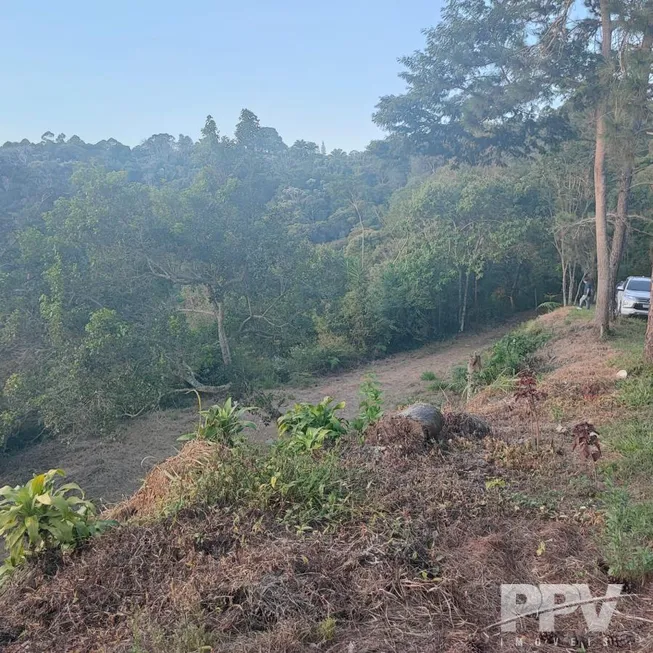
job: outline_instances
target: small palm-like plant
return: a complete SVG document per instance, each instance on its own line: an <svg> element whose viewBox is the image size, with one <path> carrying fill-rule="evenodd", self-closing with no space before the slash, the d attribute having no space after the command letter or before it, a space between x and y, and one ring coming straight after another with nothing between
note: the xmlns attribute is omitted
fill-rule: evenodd
<svg viewBox="0 0 653 653"><path fill-rule="evenodd" d="M15 487L5 486L0 489L0 535L4 537L4 544L9 556L0 569L0 578L25 562L26 558L45 549L69 549L102 530L111 522L95 520L96 509L92 503L84 499L84 494L76 483L68 483L55 488L55 478L66 476L61 469L53 469L45 473L37 475L24 485Z"/></svg>
<svg viewBox="0 0 653 653"><path fill-rule="evenodd" d="M322 448L326 442L333 438L333 432L327 428L321 428L309 427L303 432L296 432L290 438L280 440L280 446L285 450L294 453L302 453L315 451Z"/></svg>
<svg viewBox="0 0 653 653"><path fill-rule="evenodd" d="M346 406L344 401L333 405L334 400L330 397L325 397L321 402L315 405L308 403L295 404L293 408L278 419L278 429L280 435L306 433L309 428L326 429L331 432L333 438L335 439L347 432L347 421L335 414Z"/></svg>
<svg viewBox="0 0 653 653"><path fill-rule="evenodd" d="M183 435L177 440L182 441L200 439L223 444L227 446L233 446L238 436L247 428L256 429L256 424L243 419L243 415L255 409L251 407L242 407L229 397L222 406L215 405L206 410L201 410L200 404L200 422L195 432Z"/></svg>
<svg viewBox="0 0 653 653"><path fill-rule="evenodd" d="M383 410L382 406L383 400L383 395L380 384L373 375L368 375L361 385L360 390L361 400L359 406L359 415L352 423L353 428L361 433L365 431L369 425L375 423L383 417Z"/></svg>

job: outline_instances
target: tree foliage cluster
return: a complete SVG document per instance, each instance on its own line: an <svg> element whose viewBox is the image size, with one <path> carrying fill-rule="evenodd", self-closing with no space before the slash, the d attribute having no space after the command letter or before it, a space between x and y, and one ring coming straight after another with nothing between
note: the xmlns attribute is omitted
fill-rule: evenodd
<svg viewBox="0 0 653 653"><path fill-rule="evenodd" d="M0 148L0 443L21 444L43 433L71 438L80 433L109 434L121 420L174 401L190 390L214 394L227 386L234 395L292 380L302 374L322 374L362 359L408 348L535 305L555 295L563 303L573 303L583 273L598 274L600 302L619 272L646 272L651 197L649 157L651 40L653 17L649 1L594 2L450 0L438 26L426 31L426 48L403 59L406 93L381 98L374 120L390 133L361 152L330 151L306 140L287 146L274 128L263 126L255 114L244 108L232 138L221 133L210 115L198 140L158 133L132 149L112 139L93 144L47 132L39 143L7 143Z"/></svg>
<svg viewBox="0 0 653 653"><path fill-rule="evenodd" d="M485 163L544 153L575 140L588 143L593 175L583 180L574 174L572 187L568 185L558 206L581 208L583 190L587 191L595 228L597 323L601 335L609 330L614 287L635 212L631 203L642 172L650 168L649 143L651 128L651 69L653 62L653 2L649 0L504 0L449 0L440 25L426 31L427 48L403 59L407 93L381 98L375 120L413 149L462 161ZM570 223L568 211L560 210L556 241L565 277L570 274L568 257L583 237ZM574 269L565 281L567 297Z"/></svg>

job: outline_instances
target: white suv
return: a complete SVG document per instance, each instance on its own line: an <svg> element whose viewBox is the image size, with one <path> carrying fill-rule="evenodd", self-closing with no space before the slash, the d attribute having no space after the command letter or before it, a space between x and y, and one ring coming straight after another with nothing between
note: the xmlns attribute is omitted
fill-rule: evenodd
<svg viewBox="0 0 653 653"><path fill-rule="evenodd" d="M635 315L647 315L649 310L651 295L651 279L647 277L628 277L625 281L618 284L617 289L617 296L616 300L617 314L626 316Z"/></svg>

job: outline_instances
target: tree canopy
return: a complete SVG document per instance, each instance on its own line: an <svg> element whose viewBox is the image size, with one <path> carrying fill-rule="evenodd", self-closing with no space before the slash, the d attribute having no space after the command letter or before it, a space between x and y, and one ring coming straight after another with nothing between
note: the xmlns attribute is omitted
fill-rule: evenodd
<svg viewBox="0 0 653 653"><path fill-rule="evenodd" d="M251 110L243 109L231 138L208 115L197 142L185 135L155 134L131 149L112 138L93 144L48 130L38 143L4 143L0 153L0 446L18 446L44 434L70 438L79 433L108 434L122 421L153 407L175 404L190 391L214 393L227 387L237 396L424 343L544 302L573 303L582 274L598 275L607 289L619 273L646 273L651 199L649 147L653 15L649 2L593 3L450 0L438 25L425 31L425 48L402 59L405 93L381 98L374 118L389 134L360 152L328 151L326 145L299 139L288 147L275 128L263 125Z"/></svg>

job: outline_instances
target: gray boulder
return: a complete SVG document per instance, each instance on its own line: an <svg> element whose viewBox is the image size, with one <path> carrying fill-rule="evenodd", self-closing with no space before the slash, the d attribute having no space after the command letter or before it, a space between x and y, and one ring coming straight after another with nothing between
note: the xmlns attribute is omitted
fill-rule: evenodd
<svg viewBox="0 0 653 653"><path fill-rule="evenodd" d="M444 424L443 416L439 409L429 404L421 403L417 403L407 407L398 413L398 415L408 418L417 422L421 425L425 433L427 440L440 440Z"/></svg>

